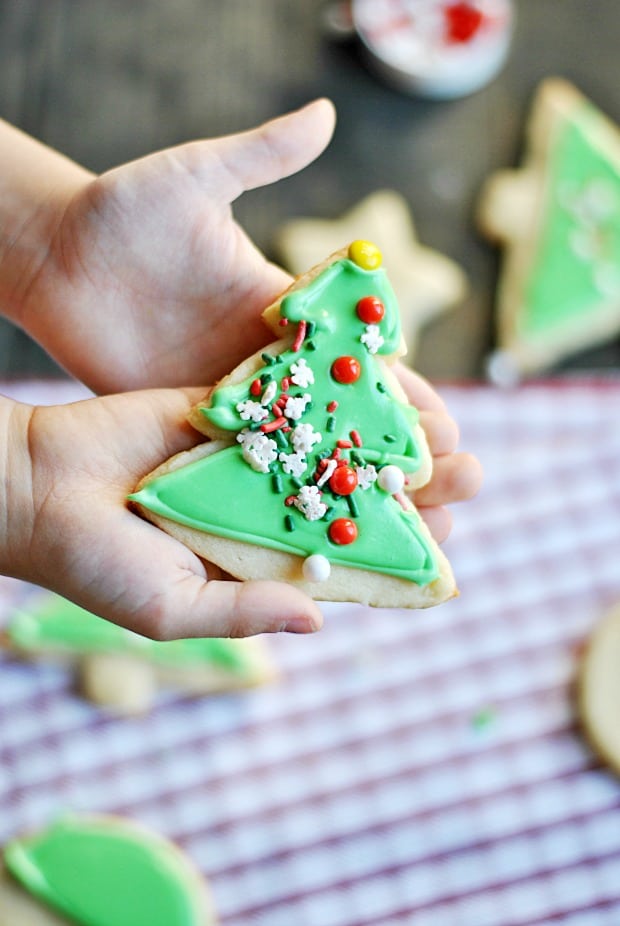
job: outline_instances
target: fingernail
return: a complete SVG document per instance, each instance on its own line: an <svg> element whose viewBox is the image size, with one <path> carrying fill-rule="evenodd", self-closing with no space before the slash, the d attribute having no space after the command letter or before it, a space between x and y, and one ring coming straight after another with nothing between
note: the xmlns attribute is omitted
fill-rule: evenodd
<svg viewBox="0 0 620 926"><path fill-rule="evenodd" d="M291 618L280 626L280 632L287 632L297 634L305 634L317 632L317 628L311 619L304 617L299 617L295 618Z"/></svg>

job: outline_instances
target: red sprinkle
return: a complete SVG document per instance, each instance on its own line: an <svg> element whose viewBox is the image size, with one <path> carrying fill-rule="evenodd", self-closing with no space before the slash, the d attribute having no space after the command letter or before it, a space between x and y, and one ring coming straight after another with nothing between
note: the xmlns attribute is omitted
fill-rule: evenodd
<svg viewBox="0 0 620 926"><path fill-rule="evenodd" d="M304 340L306 335L307 327L307 322L303 319L299 322L294 342L293 341L292 348L293 353L299 351Z"/></svg>
<svg viewBox="0 0 620 926"><path fill-rule="evenodd" d="M343 449L348 449L352 448L353 444L350 441L342 439L337 441L337 447Z"/></svg>
<svg viewBox="0 0 620 926"><path fill-rule="evenodd" d="M357 358L350 356L340 356L332 363L330 372L333 378L338 382L345 384L352 384L358 380L361 374L361 365Z"/></svg>
<svg viewBox="0 0 620 926"><path fill-rule="evenodd" d="M262 389L262 384L259 378L252 380L250 388L250 392L253 396L257 397L257 396L261 395Z"/></svg>
<svg viewBox="0 0 620 926"><path fill-rule="evenodd" d="M331 458L336 460L340 459L341 453L340 449L337 446L333 451L331 455Z"/></svg>
<svg viewBox="0 0 620 926"><path fill-rule="evenodd" d="M346 545L354 542L357 538L358 532L357 527L351 519L345 518L338 518L331 523L328 530L329 538L335 543L339 545Z"/></svg>
<svg viewBox="0 0 620 926"><path fill-rule="evenodd" d="M330 478L329 483L330 489L336 494L343 496L348 496L357 488L358 482L357 475L354 469L346 464L342 466L338 466Z"/></svg>
<svg viewBox="0 0 620 926"><path fill-rule="evenodd" d="M351 430L350 433L350 437L353 443L357 447L362 447L362 440L360 435L357 430Z"/></svg>
<svg viewBox="0 0 620 926"><path fill-rule="evenodd" d="M283 327L287 326L289 323L289 319L287 318L281 318L279 321L279 325Z"/></svg>
<svg viewBox="0 0 620 926"><path fill-rule="evenodd" d="M284 502L286 506L290 507L294 504L296 499L296 495L288 495L290 496L286 497L285 502Z"/></svg>
<svg viewBox="0 0 620 926"><path fill-rule="evenodd" d="M284 417L279 417L272 421L262 424L260 427L261 432L266 433L270 433L277 430L281 428L287 424L287 419Z"/></svg>
<svg viewBox="0 0 620 926"><path fill-rule="evenodd" d="M282 381L281 382L281 389L285 392L289 391L290 386L290 382L291 382L289 377L283 377Z"/></svg>
<svg viewBox="0 0 620 926"><path fill-rule="evenodd" d="M377 324L383 319L385 312L385 307L379 298L373 295L369 295L359 300L356 306L356 311L359 318L366 324Z"/></svg>
<svg viewBox="0 0 620 926"><path fill-rule="evenodd" d="M446 24L446 37L449 42L460 44L470 41L479 29L484 19L484 14L469 2L456 2L445 8L444 12Z"/></svg>
<svg viewBox="0 0 620 926"><path fill-rule="evenodd" d="M327 406L326 407L327 412L332 413L336 411L338 407L338 402L334 400L330 402L329 402Z"/></svg>
<svg viewBox="0 0 620 926"><path fill-rule="evenodd" d="M272 404L271 409L272 414L277 418L281 417L283 414L283 409L279 401Z"/></svg>
<svg viewBox="0 0 620 926"><path fill-rule="evenodd" d="M403 493L394 493L393 497L400 505L404 511L409 511L411 507L408 503L406 497Z"/></svg>

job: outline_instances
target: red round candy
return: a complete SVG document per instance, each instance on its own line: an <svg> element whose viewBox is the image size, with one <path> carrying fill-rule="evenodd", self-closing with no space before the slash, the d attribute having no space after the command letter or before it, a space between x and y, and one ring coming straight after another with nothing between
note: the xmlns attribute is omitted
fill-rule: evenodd
<svg viewBox="0 0 620 926"><path fill-rule="evenodd" d="M373 295L369 295L359 300L356 306L356 311L359 318L366 324L378 324L383 319L385 312L385 307L379 298Z"/></svg>
<svg viewBox="0 0 620 926"><path fill-rule="evenodd" d="M345 518L337 518L329 525L329 536L332 541L339 545L346 545L354 542L357 538L358 532L357 527L351 519Z"/></svg>
<svg viewBox="0 0 620 926"><path fill-rule="evenodd" d="M336 381L345 384L351 384L358 380L361 374L361 364L355 357L349 356L341 356L334 361L331 367L331 375Z"/></svg>
<svg viewBox="0 0 620 926"><path fill-rule="evenodd" d="M355 490L358 484L358 479L355 470L351 467L344 465L337 468L329 479L329 485L331 490L336 494L344 496L349 495Z"/></svg>
<svg viewBox="0 0 620 926"><path fill-rule="evenodd" d="M470 3L463 0L463 2L456 2L445 8L447 39L454 43L465 43L471 40L477 32L482 24L485 15Z"/></svg>

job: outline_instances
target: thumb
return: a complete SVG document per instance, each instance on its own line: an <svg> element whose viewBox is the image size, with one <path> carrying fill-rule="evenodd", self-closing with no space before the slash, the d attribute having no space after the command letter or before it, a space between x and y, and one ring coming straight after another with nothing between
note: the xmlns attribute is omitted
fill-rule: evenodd
<svg viewBox="0 0 620 926"><path fill-rule="evenodd" d="M209 140L190 143L177 150L177 156L183 159L201 184L214 196L230 203L245 191L270 184L297 172L311 163L322 153L332 137L336 119L334 105L328 99L318 99L298 110L267 122L256 128L240 133Z"/></svg>
<svg viewBox="0 0 620 926"><path fill-rule="evenodd" d="M208 569L201 560L179 542L125 509L111 516L98 518L98 547L102 554L96 565L96 574L76 588L61 587L56 590L97 614L144 636L159 640L199 637L243 637L265 632L285 631L306 633L318 630L322 624L322 616L317 604L296 587L269 580L243 582L208 579Z"/></svg>

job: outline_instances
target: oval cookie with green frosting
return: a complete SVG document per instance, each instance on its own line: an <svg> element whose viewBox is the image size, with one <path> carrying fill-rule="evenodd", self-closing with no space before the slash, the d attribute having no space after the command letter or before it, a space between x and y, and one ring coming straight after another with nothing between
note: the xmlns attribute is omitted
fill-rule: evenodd
<svg viewBox="0 0 620 926"><path fill-rule="evenodd" d="M68 922L82 926L213 926L217 921L205 881L183 853L170 842L136 824L120 818L92 816L69 816L58 821L42 832L10 842L4 849L4 868L0 868L0 922L22 926L55 926Z"/></svg>

